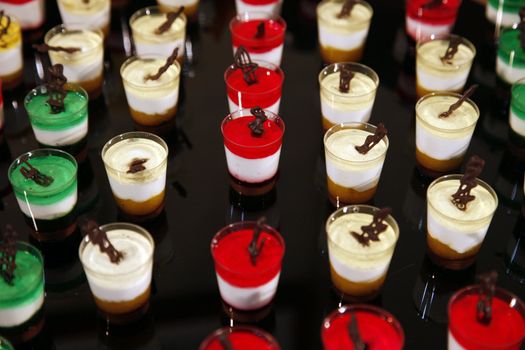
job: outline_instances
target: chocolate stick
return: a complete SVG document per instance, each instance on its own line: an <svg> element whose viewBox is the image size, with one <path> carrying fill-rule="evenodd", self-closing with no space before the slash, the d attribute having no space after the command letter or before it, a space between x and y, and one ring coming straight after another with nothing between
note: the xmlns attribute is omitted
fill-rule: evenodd
<svg viewBox="0 0 525 350"><path fill-rule="evenodd" d="M147 168L142 164L144 164L149 160L146 158L141 158L143 159L135 158L134 158L129 165L127 172L133 174L144 170Z"/></svg>
<svg viewBox="0 0 525 350"><path fill-rule="evenodd" d="M179 48L177 46L173 51L172 53L167 59L164 65L158 69L158 71L153 75L149 74L143 78L145 79L143 80L158 80L169 68L175 61L177 57Z"/></svg>
<svg viewBox="0 0 525 350"><path fill-rule="evenodd" d="M8 285L13 285L14 272L16 268L16 253L17 249L16 244L16 238L17 234L11 225L6 225L2 241L0 244L0 275Z"/></svg>
<svg viewBox="0 0 525 350"><path fill-rule="evenodd" d="M248 249L250 256L252 265L256 266L257 258L261 252L264 246L265 238L262 239L260 244L258 246L258 240L261 232L266 221L266 217L261 217L257 222L255 227L254 227L252 239L248 247Z"/></svg>
<svg viewBox="0 0 525 350"><path fill-rule="evenodd" d="M252 85L257 83L257 78L255 73L259 65L251 61L251 57L242 45L238 47L238 48L234 56L234 65L243 72L243 77L245 81L248 85Z"/></svg>
<svg viewBox="0 0 525 350"><path fill-rule="evenodd" d="M218 337L219 341L221 345L224 350L235 350L227 335L223 333L221 333Z"/></svg>
<svg viewBox="0 0 525 350"><path fill-rule="evenodd" d="M360 234L353 231L350 232L355 239L363 246L369 246L371 241L380 241L379 234L383 233L389 226L383 222L386 218L392 211L392 209L388 207L385 207L374 213L372 222L366 226L361 226L362 233Z"/></svg>
<svg viewBox="0 0 525 350"><path fill-rule="evenodd" d="M452 197L451 201L459 210L464 211L467 209L467 204L471 201L473 201L476 197L469 192L477 185L476 179L482 171L485 164L485 161L476 155L473 155L469 160L466 166L465 172L463 176L460 181L460 185L456 193L451 196Z"/></svg>
<svg viewBox="0 0 525 350"><path fill-rule="evenodd" d="M449 42L449 46L448 46L444 56L440 57L440 61L441 60L443 64L452 64L451 60L458 51L458 49L459 45L463 43L463 39L460 37L452 36L454 37L451 37Z"/></svg>
<svg viewBox="0 0 525 350"><path fill-rule="evenodd" d="M336 17L340 19L350 17L351 12L354 7L357 3L357 1L353 0L346 0L342 7L340 13Z"/></svg>
<svg viewBox="0 0 525 350"><path fill-rule="evenodd" d="M105 231L104 232L94 220L88 220L81 225L81 229L84 234L88 236L89 240L95 245L98 245L101 252L107 254L111 262L117 265L123 257L123 254L114 247L109 240Z"/></svg>
<svg viewBox="0 0 525 350"><path fill-rule="evenodd" d="M184 10L184 6L181 6L178 10L177 12L168 12L166 16L167 18L165 22L161 24L158 28L155 29L154 33L159 35L164 33L168 31L177 18L182 14Z"/></svg>
<svg viewBox="0 0 525 350"><path fill-rule="evenodd" d="M478 87L478 85L476 84L469 87L460 98L460 99L451 105L448 110L442 113L437 117L441 118L445 118L449 117L452 113L462 105L462 103L466 101L475 91Z"/></svg>
<svg viewBox="0 0 525 350"><path fill-rule="evenodd" d="M355 75L350 69L349 67L343 64L340 71L339 90L339 91L344 93L348 93L350 89L350 82Z"/></svg>
<svg viewBox="0 0 525 350"><path fill-rule="evenodd" d="M81 48L75 47L73 47L51 46L47 44L43 43L45 44L33 44L32 47L36 50L41 53L45 53L51 51L61 51L70 54L80 51L81 51Z"/></svg>
<svg viewBox="0 0 525 350"><path fill-rule="evenodd" d="M21 163L25 164L28 168L21 166L20 171L25 178L33 180L37 184L44 187L48 187L53 183L54 179L50 176L44 174L30 164L27 157L21 158Z"/></svg>
<svg viewBox="0 0 525 350"><path fill-rule="evenodd" d="M257 26L257 31L254 37L256 39L260 39L264 38L265 34L265 24L266 23L262 22Z"/></svg>
<svg viewBox="0 0 525 350"><path fill-rule="evenodd" d="M355 146L355 148L358 152L362 154L366 154L375 146L381 141L381 139L387 135L388 131L386 128L383 123L379 123L374 134L372 135L367 136L363 145L359 146Z"/></svg>
<svg viewBox="0 0 525 350"><path fill-rule="evenodd" d="M350 317L350 319L348 325L348 333L353 345L354 349L357 350L365 350L367 349L367 345L363 341L360 335L358 327L358 323L357 318L354 312L351 312Z"/></svg>
<svg viewBox="0 0 525 350"><path fill-rule="evenodd" d="M258 107L255 107L251 108L250 112L255 116L255 120L254 120L248 124L248 125L252 132L252 135L256 137L260 137L264 132L264 122L268 119L263 109L257 106Z"/></svg>
<svg viewBox="0 0 525 350"><path fill-rule="evenodd" d="M477 276L480 285L479 292L479 299L477 305L477 312L476 317L479 322L486 325L490 324L492 317L492 303L496 288L496 283L498 275L496 271L492 271L490 272L484 273Z"/></svg>
<svg viewBox="0 0 525 350"><path fill-rule="evenodd" d="M58 113L65 110L64 102L67 92L64 87L68 79L63 75L63 66L60 64L56 64L48 68L48 73L46 77L46 81L45 85L49 92L49 97L47 101L51 107L52 113Z"/></svg>

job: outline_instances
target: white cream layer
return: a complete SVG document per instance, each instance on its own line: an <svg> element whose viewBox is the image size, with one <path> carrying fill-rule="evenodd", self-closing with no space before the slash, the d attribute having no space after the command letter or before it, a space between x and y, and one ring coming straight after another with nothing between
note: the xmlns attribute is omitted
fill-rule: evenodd
<svg viewBox="0 0 525 350"><path fill-rule="evenodd" d="M488 2L486 6L486 17L492 24L497 24L501 27L511 27L512 25L520 22L519 13L514 13L502 11L499 11L495 8Z"/></svg>
<svg viewBox="0 0 525 350"><path fill-rule="evenodd" d="M502 80L511 85L517 81L521 79L525 78L525 68L515 67L509 64L498 56L496 62L496 71L498 75Z"/></svg>
<svg viewBox="0 0 525 350"><path fill-rule="evenodd" d="M466 350L465 348L460 345L449 330L448 333L448 350Z"/></svg>
<svg viewBox="0 0 525 350"><path fill-rule="evenodd" d="M117 264L112 263L107 255L101 252L98 246L88 243L81 254L81 260L84 266L86 275L92 292L96 298L107 301L114 302L120 302L132 300L143 294L151 284L152 270L152 259L149 259L153 252L154 247L145 237L138 233L127 229L107 230L107 235L109 240L117 250L124 254L124 258Z"/></svg>
<svg viewBox="0 0 525 350"><path fill-rule="evenodd" d="M178 39L170 42L160 43L147 42L140 40L134 40L136 52L138 56L158 55L164 57L169 57L172 53L177 47L179 48L178 53L178 57L184 55L185 42L184 39Z"/></svg>
<svg viewBox="0 0 525 350"><path fill-rule="evenodd" d="M0 6L1 9L5 10L6 13L14 15L16 19L20 22L22 29L33 29L39 27L43 23L45 14L44 9L44 0L34 0L21 4L11 4L6 2L2 2Z"/></svg>
<svg viewBox="0 0 525 350"><path fill-rule="evenodd" d="M21 210L27 217L42 220L51 220L59 218L64 216L70 213L74 208L77 202L77 188L71 194L55 203L46 205L42 205L31 203L23 199L16 197L18 203Z"/></svg>
<svg viewBox="0 0 525 350"><path fill-rule="evenodd" d="M240 99L241 105L241 106L238 105L234 102L227 95L227 97L230 113L243 109L253 107L253 106L247 107L249 106L243 106L242 103L242 99ZM271 112L275 114L279 114L279 107L281 99L280 97L275 103L269 106L264 106L260 105L260 107Z"/></svg>
<svg viewBox="0 0 525 350"><path fill-rule="evenodd" d="M88 130L88 118L85 118L85 120L78 124L70 128L62 130L53 130L41 129L34 125L32 125L33 131L38 142L45 145L54 146L63 146L72 145L80 141L87 136Z"/></svg>
<svg viewBox="0 0 525 350"><path fill-rule="evenodd" d="M522 119L513 113L511 107L509 115L509 122L511 127L513 131L522 136L525 137L525 120Z"/></svg>
<svg viewBox="0 0 525 350"><path fill-rule="evenodd" d="M434 25L425 23L412 18L406 15L406 31L414 40L419 41L425 41L430 39L432 35L439 37L450 33L453 25L454 24Z"/></svg>
<svg viewBox="0 0 525 350"><path fill-rule="evenodd" d="M99 3L103 1L104 5L100 7L97 5L98 10L91 10L89 6L83 5L81 0L78 0L78 5L72 3L76 0L58 0L57 2L61 17L64 24L79 25L88 29L98 29L102 30L108 27L110 22L110 0L95 1ZM64 2L69 3L65 6Z"/></svg>
<svg viewBox="0 0 525 350"><path fill-rule="evenodd" d="M44 302L44 292L43 289L41 295L31 302L25 305L6 308L0 308L0 328L7 328L19 326L25 322L31 319L41 308Z"/></svg>
<svg viewBox="0 0 525 350"><path fill-rule="evenodd" d="M5 50L3 49L0 50L0 76L4 76L13 74L23 69L23 65L22 44L21 39L17 44L10 48Z"/></svg>
<svg viewBox="0 0 525 350"><path fill-rule="evenodd" d="M367 37L369 28L364 29L357 31L350 31L346 33L331 32L329 28L325 28L322 24L319 28L319 42L321 46L326 47L330 47L345 51L353 50L363 46Z"/></svg>
<svg viewBox="0 0 525 350"><path fill-rule="evenodd" d="M220 293L223 300L227 303L235 308L242 310L253 310L258 309L270 303L276 293L280 275L280 273L268 282L258 287L237 287L227 282L218 275L220 274L216 274Z"/></svg>
<svg viewBox="0 0 525 350"><path fill-rule="evenodd" d="M178 88L170 91L166 91L164 95L155 94L155 93L146 95L142 92L132 88L126 88L125 91L129 107L136 111L144 113L144 114L153 115L157 114L162 115L168 112L168 110L174 108L178 102L179 92ZM156 98L152 99L152 95L156 96Z"/></svg>
<svg viewBox="0 0 525 350"><path fill-rule="evenodd" d="M237 14L250 13L256 12L263 13L268 13L274 15L279 15L281 12L282 0L277 0L265 5L256 5L247 3L241 0L235 0ZM255 18L257 17L252 17Z"/></svg>
<svg viewBox="0 0 525 350"><path fill-rule="evenodd" d="M197 4L199 0L158 0L158 3L168 6L172 7L187 6L191 6Z"/></svg>
<svg viewBox="0 0 525 350"><path fill-rule="evenodd" d="M469 74L469 70L465 70L461 71L456 74L442 74L444 73L426 71L425 69L418 66L416 73L417 75L417 82L420 86L429 91L462 91L467 80Z"/></svg>
<svg viewBox="0 0 525 350"><path fill-rule="evenodd" d="M178 48L178 57L183 56L185 48L185 28L186 24L185 20L179 18L175 20L170 29L162 34L155 34L155 30L163 24L166 20L166 15L144 15L131 23L133 39L137 55L139 56L158 55L164 57L170 56L175 48Z"/></svg>
<svg viewBox="0 0 525 350"><path fill-rule="evenodd" d="M245 158L234 154L225 147L226 158L228 169L231 175L237 179L249 183L259 183L271 179L277 173L281 148L278 151L271 155L263 158L251 159Z"/></svg>
<svg viewBox="0 0 525 350"><path fill-rule="evenodd" d="M248 48L247 50L250 56L253 61L259 61L268 62L276 66L280 66L281 62L284 44L282 44L265 52L257 52L259 53L251 52ZM233 50L234 55L238 48L234 46Z"/></svg>

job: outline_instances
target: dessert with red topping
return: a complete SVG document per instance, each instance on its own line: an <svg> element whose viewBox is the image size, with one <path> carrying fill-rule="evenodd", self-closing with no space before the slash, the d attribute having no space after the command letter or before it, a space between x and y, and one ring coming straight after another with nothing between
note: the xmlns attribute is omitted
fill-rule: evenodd
<svg viewBox="0 0 525 350"><path fill-rule="evenodd" d="M334 311L326 317L322 325L321 334L323 345L325 350L350 350L357 349L378 350L382 349L399 350L403 348L404 342L404 333L400 324L391 313L379 308L370 305L359 304L350 306L343 306Z"/></svg>
<svg viewBox="0 0 525 350"><path fill-rule="evenodd" d="M280 277L282 259L285 251L285 242L277 230L265 224L263 218L258 221L246 221L230 224L219 231L211 241L211 253L215 263L215 268L220 294L225 303L239 310L257 310L269 304L275 295Z"/></svg>
<svg viewBox="0 0 525 350"><path fill-rule="evenodd" d="M237 0L235 1L237 12L237 14L248 12L261 12L268 13L274 15L279 15L281 11L282 1L284 0Z"/></svg>
<svg viewBox="0 0 525 350"><path fill-rule="evenodd" d="M199 350L222 350L226 349L245 350L279 350L281 349L274 337L262 330L251 326L236 326L230 328L226 327L218 329L207 337L200 345Z"/></svg>
<svg viewBox="0 0 525 350"><path fill-rule="evenodd" d="M268 13L255 13L252 12L240 14L230 21L230 30L232 38L232 43L234 54L239 46L243 46L249 53L252 59L271 63L280 67L284 43L284 39L286 28L286 23L281 17L272 15Z"/></svg>
<svg viewBox="0 0 525 350"><path fill-rule="evenodd" d="M437 37L449 34L456 21L457 13L462 0L407 0L406 5L406 31L409 36L416 41L427 40L433 35Z"/></svg>
<svg viewBox="0 0 525 350"><path fill-rule="evenodd" d="M5 10L5 12L12 15L17 18L23 30L30 30L38 28L43 24L45 17L45 0L0 0L0 10Z"/></svg>

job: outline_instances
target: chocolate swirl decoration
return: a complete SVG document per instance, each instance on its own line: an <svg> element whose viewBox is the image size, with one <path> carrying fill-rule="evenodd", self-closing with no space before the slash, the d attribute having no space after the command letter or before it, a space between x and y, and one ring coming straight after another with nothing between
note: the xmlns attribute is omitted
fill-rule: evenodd
<svg viewBox="0 0 525 350"><path fill-rule="evenodd" d="M177 12L168 12L166 16L166 21L162 23L159 27L155 29L154 33L158 35L160 35L168 31L177 18L182 14L184 10L184 6L181 6L178 10Z"/></svg>
<svg viewBox="0 0 525 350"><path fill-rule="evenodd" d="M86 235L93 245L98 245L101 252L107 254L111 262L112 263L117 264L124 258L123 254L114 247L109 240L105 231L102 230L97 223L93 220L88 220L82 224L81 227L82 232Z"/></svg>
<svg viewBox="0 0 525 350"><path fill-rule="evenodd" d="M249 54L241 44L238 48L234 56L234 66L239 69L243 72L243 77L245 81L248 85L252 85L258 82L257 78L255 73L259 65L253 62L252 62L251 58Z"/></svg>
<svg viewBox="0 0 525 350"><path fill-rule="evenodd" d="M464 103L475 91L478 87L477 83L474 85L470 86L464 93L456 102L451 105L447 111L441 113L438 117L441 118L446 118L448 117Z"/></svg>
<svg viewBox="0 0 525 350"><path fill-rule="evenodd" d="M255 120L254 120L248 124L249 128L251 129L252 135L252 136L259 137L264 133L264 122L268 119L263 109L259 107L253 107L250 111L253 116L255 116Z"/></svg>
<svg viewBox="0 0 525 350"><path fill-rule="evenodd" d="M0 47L4 48L7 47L7 43L5 42L3 37L7 35L9 28L11 24L11 17L5 14L4 10L0 10ZM3 22L5 17L5 25L2 25Z"/></svg>
<svg viewBox="0 0 525 350"><path fill-rule="evenodd" d="M260 39L264 38L266 30L265 29L265 24L266 23L262 22L257 25L257 29L256 33L254 37L256 39Z"/></svg>
<svg viewBox="0 0 525 350"><path fill-rule="evenodd" d="M36 168L31 165L28 161L28 157L24 155L24 157L20 159L21 163L28 167L20 166L20 171L23 176L27 179L31 179L37 184L41 186L46 187L50 186L54 181L53 177L46 175L42 173Z"/></svg>
<svg viewBox="0 0 525 350"><path fill-rule="evenodd" d="M392 208L386 207L381 209L374 213L372 222L369 225L361 227L362 233L360 234L353 231L350 232L353 237L363 246L369 246L371 241L380 241L379 235L387 229L388 225L383 222L388 215L392 212Z"/></svg>
<svg viewBox="0 0 525 350"><path fill-rule="evenodd" d="M235 349L230 341L228 337L225 333L221 333L218 337L218 339L222 348L225 350L235 350Z"/></svg>
<svg viewBox="0 0 525 350"><path fill-rule="evenodd" d="M341 9L341 10L337 16L338 19L346 18L350 17L352 11L357 2L356 0L346 0Z"/></svg>
<svg viewBox="0 0 525 350"><path fill-rule="evenodd" d="M490 324L492 317L492 304L493 298L495 294L496 288L496 283L498 275L496 271L491 271L486 273L480 274L476 277L479 283L479 297L477 305L476 315L476 319L481 323L485 325Z"/></svg>
<svg viewBox="0 0 525 350"><path fill-rule="evenodd" d="M354 349L357 350L367 350L367 344L363 341L359 332L357 318L354 312L351 312L350 317L350 319L348 325L348 333L353 345Z"/></svg>
<svg viewBox="0 0 525 350"><path fill-rule="evenodd" d="M75 47L73 47L51 46L47 44L43 43L45 44L33 44L32 47L36 50L41 53L46 53L50 51L64 52L70 54L81 51L81 48Z"/></svg>
<svg viewBox="0 0 525 350"><path fill-rule="evenodd" d="M466 166L466 169L464 174L460 181L460 185L456 193L451 196L452 197L451 201L459 210L464 211L467 209L467 204L472 201L476 198L475 196L470 194L470 192L473 188L477 186L476 178L479 176L483 169L485 164L484 160L476 155L473 155L469 160Z"/></svg>
<svg viewBox="0 0 525 350"><path fill-rule="evenodd" d="M47 102L51 108L51 112L54 114L62 112L65 108L64 104L64 100L67 94L67 92L64 87L68 79L63 75L63 65L59 64L56 64L48 68L48 73L46 77L46 81L45 85L48 91L49 95Z"/></svg>
<svg viewBox="0 0 525 350"><path fill-rule="evenodd" d="M355 149L361 154L366 154L375 146L387 135L388 131L384 125L383 123L379 123L374 134L372 135L367 136L363 145L359 146L355 146Z"/></svg>
<svg viewBox="0 0 525 350"><path fill-rule="evenodd" d="M127 173L134 174L141 171L145 170L147 168L142 164L145 164L148 160L147 158L143 158L139 159L140 158L134 158L130 163L128 168Z"/></svg>
<svg viewBox="0 0 525 350"><path fill-rule="evenodd" d="M344 93L348 93L350 89L350 82L354 77L355 75L350 69L347 65L343 64L340 71L339 90L340 92Z"/></svg>
<svg viewBox="0 0 525 350"><path fill-rule="evenodd" d="M442 5L443 1L444 0L431 0L421 6L422 9L429 9L436 8Z"/></svg>
<svg viewBox="0 0 525 350"><path fill-rule="evenodd" d="M149 80L153 80L154 81L160 79L160 78L169 68L176 60L178 53L179 48L177 46L173 51L172 53L167 59L164 65L160 67L156 73L152 75L153 74L149 74L144 77L145 81Z"/></svg>
<svg viewBox="0 0 525 350"><path fill-rule="evenodd" d="M519 37L520 41L520 45L523 50L525 50L525 7L521 7L519 11L520 22L517 27L520 31Z"/></svg>
<svg viewBox="0 0 525 350"><path fill-rule="evenodd" d="M258 256L259 256L264 246L266 240L264 237L258 245L259 236L263 230L263 226L266 221L265 217L259 218L253 231L253 236L248 248L252 265L256 266Z"/></svg>
<svg viewBox="0 0 525 350"><path fill-rule="evenodd" d="M13 285L14 273L16 266L16 254L17 250L16 245L16 238L17 234L11 225L6 225L4 233L3 238L0 244L0 275L8 285Z"/></svg>
<svg viewBox="0 0 525 350"><path fill-rule="evenodd" d="M463 38L454 36L450 38L448 46L444 56L440 57L441 62L444 64L452 64L452 60L455 55L458 51L458 49L459 45L463 43Z"/></svg>

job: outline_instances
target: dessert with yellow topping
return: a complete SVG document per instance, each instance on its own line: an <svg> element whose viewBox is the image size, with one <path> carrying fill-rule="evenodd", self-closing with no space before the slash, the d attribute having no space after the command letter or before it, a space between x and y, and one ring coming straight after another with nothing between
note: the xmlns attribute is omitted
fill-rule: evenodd
<svg viewBox="0 0 525 350"><path fill-rule="evenodd" d="M4 88L9 89L18 86L22 81L23 66L22 43L22 36L20 24L14 17L1 11L0 16L0 79L2 80Z"/></svg>

